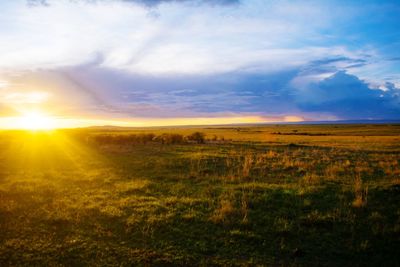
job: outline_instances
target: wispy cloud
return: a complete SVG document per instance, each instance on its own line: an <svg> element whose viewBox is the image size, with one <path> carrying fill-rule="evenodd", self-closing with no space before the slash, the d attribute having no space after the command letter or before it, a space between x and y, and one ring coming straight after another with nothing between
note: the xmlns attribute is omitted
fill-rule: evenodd
<svg viewBox="0 0 400 267"><path fill-rule="evenodd" d="M209 6L182 5L175 1L158 7L156 11L150 11L141 5L127 5L126 1L101 1L101 5L92 1L48 1L49 7L30 8L18 1L5 6L6 14L0 21L3 26L0 32L2 39L0 68L52 68L61 66L82 64L91 60L100 54L103 60L101 66L126 70L131 72L154 73L176 73L223 72L241 69L274 71L288 67L301 65L309 61L338 54L351 57L353 52L339 45L322 46L315 44L298 46L298 40L302 39L306 41L320 35L319 31L333 23L334 18L322 6L281 2L277 4L273 2L247 1L239 5L216 8ZM307 18L293 9L295 5L307 14ZM216 1L221 4L227 1ZM153 16L155 12L159 15Z"/></svg>
<svg viewBox="0 0 400 267"><path fill-rule="evenodd" d="M229 5L236 4L240 3L240 0L114 0L112 1L119 2L134 3L152 7L155 6L166 3L187 3L199 5L205 4L210 5ZM27 0L27 4L31 6L49 6L51 2L55 2L54 1L48 0ZM69 0L71 1L75 1L75 2L79 1L82 2L95 3L99 3L104 2L110 0Z"/></svg>
<svg viewBox="0 0 400 267"><path fill-rule="evenodd" d="M400 67L396 48L400 46L392 39L399 33L398 25L397 6L390 2L382 4L370 3L361 6L352 2L345 5L339 1L280 1L248 0L244 1L150 0L17 0L1 2L0 31L0 106L16 105L18 101L35 99L35 92L42 92L51 96L40 104L62 114L85 114L89 116L149 118L236 116L245 114L249 116L290 116L294 114L308 118L399 118Z"/></svg>

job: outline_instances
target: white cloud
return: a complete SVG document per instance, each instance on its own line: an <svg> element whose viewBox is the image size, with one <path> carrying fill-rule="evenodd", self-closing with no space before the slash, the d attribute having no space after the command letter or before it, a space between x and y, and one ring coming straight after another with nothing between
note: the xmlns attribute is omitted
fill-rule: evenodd
<svg viewBox="0 0 400 267"><path fill-rule="evenodd" d="M210 73L232 71L239 69L272 71L304 64L311 60L339 53L352 53L339 46L320 46L301 43L309 43L320 35L319 31L325 27L329 27L334 19L327 8L313 3L308 4L291 2L244 1L241 5L223 6L208 6L184 5L177 3L162 4L152 10L141 5L115 1L104 1L99 4L81 1L54 0L49 2L49 6L30 7L22 0L2 5L5 14L0 18L1 27L0 32L0 54L1 58L0 69L26 69L49 68L81 64L91 60L99 54L102 58L101 66L143 73Z"/></svg>
<svg viewBox="0 0 400 267"><path fill-rule="evenodd" d="M49 93L45 92L40 92L34 91L36 92L10 92L0 95L0 102L3 102L9 104L39 104L45 102L50 97Z"/></svg>
<svg viewBox="0 0 400 267"><path fill-rule="evenodd" d="M9 82L4 80L0 80L0 89L7 88L9 86Z"/></svg>

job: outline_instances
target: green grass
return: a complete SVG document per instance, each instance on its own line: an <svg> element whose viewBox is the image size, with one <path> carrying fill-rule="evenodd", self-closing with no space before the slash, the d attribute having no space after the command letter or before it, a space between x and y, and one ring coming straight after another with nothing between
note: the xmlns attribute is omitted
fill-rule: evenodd
<svg viewBox="0 0 400 267"><path fill-rule="evenodd" d="M116 134L151 132L158 134L165 132L187 134L197 131L233 140L198 144L163 145L155 143L131 145L100 145L84 142L87 135L102 134L105 130L68 131L53 133L2 132L0 143L0 266L94 266L170 265L289 266L400 266L400 150L398 125L339 125L308 126L294 125L256 127L224 127L159 129L157 128L106 132ZM321 133L321 135L302 135L305 133ZM284 135L295 131L301 135Z"/></svg>

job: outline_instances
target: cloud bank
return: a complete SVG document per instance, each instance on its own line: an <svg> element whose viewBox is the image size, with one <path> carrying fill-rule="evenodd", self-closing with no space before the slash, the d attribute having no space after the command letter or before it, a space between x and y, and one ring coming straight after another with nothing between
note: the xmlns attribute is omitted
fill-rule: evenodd
<svg viewBox="0 0 400 267"><path fill-rule="evenodd" d="M19 0L0 3L2 10L0 36L0 103L3 116L24 105L43 106L60 114L75 116L81 114L114 118L160 118L238 116L282 117L295 115L308 119L400 119L399 101L400 67L396 48L400 48L400 44L392 38L400 33L397 26L399 6L392 2L377 4L373 2L360 6L355 3L304 1L273 1L251 0L241 1L117 0L76 1L66 0Z"/></svg>

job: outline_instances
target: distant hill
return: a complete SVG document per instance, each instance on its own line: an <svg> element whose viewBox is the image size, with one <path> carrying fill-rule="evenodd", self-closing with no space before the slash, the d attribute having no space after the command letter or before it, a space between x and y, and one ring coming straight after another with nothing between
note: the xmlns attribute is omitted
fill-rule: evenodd
<svg viewBox="0 0 400 267"><path fill-rule="evenodd" d="M159 126L148 126L134 127L118 126L110 125L96 126L84 127L87 129L98 130L117 131L121 131L133 129L166 128L166 129L175 128L191 128L214 127L221 127L228 126L226 127L235 126L252 126L275 125L277 124L282 125L297 125L330 124L400 124L400 119L398 120L348 120L326 121L313 121L291 122L275 122L253 123L249 123L227 124L221 124L199 125L181 125Z"/></svg>
<svg viewBox="0 0 400 267"><path fill-rule="evenodd" d="M346 120L326 121L311 121L295 122L291 122L273 123L265 123L268 124L398 124L400 123L400 119L396 120Z"/></svg>

